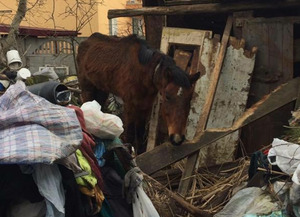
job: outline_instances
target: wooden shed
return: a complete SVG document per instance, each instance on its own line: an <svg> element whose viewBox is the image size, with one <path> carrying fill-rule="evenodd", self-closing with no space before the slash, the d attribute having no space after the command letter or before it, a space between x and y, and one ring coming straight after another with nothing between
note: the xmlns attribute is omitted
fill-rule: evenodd
<svg viewBox="0 0 300 217"><path fill-rule="evenodd" d="M257 103L280 86L293 80L300 75L300 1L294 0L259 1L223 0L143 0L143 8L127 10L111 10L107 13L109 18L122 17L144 16L146 28L146 39L153 46L157 48L163 48L164 38L169 34L178 34L170 32L177 28L182 29L204 31L206 35L200 45L201 57L205 54L203 49L208 47L206 43L211 43L212 47L216 45L211 42L214 38L220 41L217 54L222 54L222 45L226 47L228 55L230 45L237 51L242 49L242 54L233 53L232 56L239 55L248 57L247 65L240 62L240 70L247 74L247 66L253 65L253 71L249 69L249 76L239 77L239 74L234 74L223 81L238 93L243 92L247 93L244 98L245 102L237 103L236 108L240 107L249 108ZM235 149L234 156L250 155L263 147L270 145L273 139L281 136L284 131L284 125L288 125L288 121L291 117L291 113L295 108L295 97L288 97L290 93L285 93L280 98L267 105L268 112L259 114L256 119L246 124L242 124L236 138L238 144ZM139 156L136 160L147 173L152 174L165 166L186 156L193 151L197 150L196 146L191 145L189 151L185 148L180 148L175 151L172 147L165 146ZM223 60L214 56L214 49L210 47L210 57L211 71L217 70L215 65L219 63L220 80L225 67ZM215 83L216 90L212 93L218 94L220 98L232 97L230 103L234 104L239 99L235 99L234 95L230 95L225 92L219 93ZM198 144L219 136L213 133L204 135ZM158 160L153 165L143 168L143 161L152 157L152 161ZM293 96L298 94L298 84L297 82L284 92L294 91ZM228 71L235 71L237 66L235 62L231 62L232 69L229 67ZM181 185L179 192L185 194L187 186ZM224 118L219 115L215 115L215 120ZM186 165L186 172L191 176L191 172ZM230 125L235 123L236 119L232 117ZM248 80L249 85L239 84ZM232 28L227 28L230 20ZM209 152L217 152L218 147ZM205 61L200 60L201 64L205 66ZM222 100L217 104L222 107ZM255 55L255 63L251 60ZM204 40L210 38L210 42ZM224 52L222 58L226 58ZM209 109L215 109L212 105ZM170 50L163 51L170 52Z"/></svg>
<svg viewBox="0 0 300 217"><path fill-rule="evenodd" d="M254 46L258 47L255 66L253 74L247 107L249 107L280 85L297 76L300 74L300 55L299 51L300 41L300 2L291 0L274 1L271 5L270 1L233 1L183 0L144 0L142 9L123 10L110 10L107 17L133 16L144 15L146 26L146 38L154 47L159 48L160 46L162 30L163 26L195 29L204 30L211 30L214 34L218 34L222 35L228 15L233 15L233 26L231 35L237 38L244 38L246 43L246 48L250 48ZM279 137L282 133L282 127L290 116L294 106L290 104L259 120L243 128L241 140L249 154L270 143L274 137Z"/></svg>

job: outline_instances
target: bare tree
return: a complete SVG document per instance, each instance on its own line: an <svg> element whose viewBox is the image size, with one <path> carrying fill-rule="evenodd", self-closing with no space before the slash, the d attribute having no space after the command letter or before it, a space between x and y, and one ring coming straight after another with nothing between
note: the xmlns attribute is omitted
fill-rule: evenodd
<svg viewBox="0 0 300 217"><path fill-rule="evenodd" d="M43 18L46 22L50 21L53 22L53 29L56 29L57 27L55 20L56 0L37 0L33 1L23 0L17 0L19 1L17 10L15 15L12 20L10 30L7 37L1 39L0 50L0 63L4 68L6 65L6 60L5 55L8 50L12 47L19 50L17 40L19 33L19 28L20 24L24 18L27 13L31 16L32 15L38 15ZM57 15L63 17L74 17L76 24L75 31L79 31L88 24L96 13L98 4L102 4L103 0L76 0L71 4L69 0L64 0L65 6L65 12ZM52 8L43 8L46 1L52 1Z"/></svg>
<svg viewBox="0 0 300 217"><path fill-rule="evenodd" d="M18 6L17 12L12 21L10 30L7 37L3 40L0 49L1 49L0 56L1 65L5 65L6 64L5 53L12 47L17 48L17 42L16 37L17 39L19 27L21 22L25 16L27 9L27 0L20 0Z"/></svg>

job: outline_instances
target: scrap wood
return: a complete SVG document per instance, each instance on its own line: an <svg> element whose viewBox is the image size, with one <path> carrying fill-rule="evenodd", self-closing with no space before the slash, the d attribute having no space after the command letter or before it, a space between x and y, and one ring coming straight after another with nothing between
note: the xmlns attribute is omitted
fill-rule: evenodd
<svg viewBox="0 0 300 217"><path fill-rule="evenodd" d="M182 199L186 203L193 199L192 205L203 212L209 214L210 216L220 211L238 190L245 186L248 179L248 171L250 163L249 158L245 157L232 162L226 163L226 165L221 165L205 168L203 167L199 169L197 174L195 174L195 179L198 187L194 192L190 192L186 199L184 199L176 193L172 193L179 197L181 203ZM144 175L144 179L149 186L145 190L155 206L161 211L160 207L172 206L172 202L177 201L170 196L169 192L172 192L167 187L162 179L163 174L176 174L181 171L178 169L171 169L164 172L162 170L154 175L160 179L160 182L155 178ZM172 209L177 215L181 210ZM164 217L169 216L164 212ZM183 210L187 210L184 207ZM172 185L172 180L170 184ZM176 215L169 215L174 216Z"/></svg>
<svg viewBox="0 0 300 217"><path fill-rule="evenodd" d="M198 205L200 208L213 213L216 213L221 210L224 206L231 198L235 189L235 188L239 187L242 183L248 181L248 171L250 162L245 158L241 158L243 159L239 159L239 165L232 169L227 171L230 175L226 177L222 175L226 172L224 171L220 172L219 176L215 175L211 181L211 183L205 186L190 193L190 194L195 196L187 196L187 200L191 199L195 199L194 205ZM198 181L197 185L199 185L199 182L202 182L203 174L207 174L206 180L210 178L210 173L208 169L207 172L202 171L198 175L197 181Z"/></svg>
<svg viewBox="0 0 300 217"><path fill-rule="evenodd" d="M145 179L155 184L158 188L166 193L169 197L170 198L177 202L182 208L195 216L204 217L211 217L212 215L211 213L204 211L187 202L187 201L176 193L175 193L171 191L165 187L160 183L154 179L150 176L144 173L143 175Z"/></svg>
<svg viewBox="0 0 300 217"><path fill-rule="evenodd" d="M255 104L244 113L241 118L236 121L231 128L215 129L206 130L201 134L196 136L194 140L181 145L182 146L174 146L168 142L158 146L151 151L141 154L136 157L136 161L139 167L147 174L151 174L171 164L180 160L203 147L212 143L223 137L260 118L297 99L298 92L300 80L299 76L282 85L266 96Z"/></svg>

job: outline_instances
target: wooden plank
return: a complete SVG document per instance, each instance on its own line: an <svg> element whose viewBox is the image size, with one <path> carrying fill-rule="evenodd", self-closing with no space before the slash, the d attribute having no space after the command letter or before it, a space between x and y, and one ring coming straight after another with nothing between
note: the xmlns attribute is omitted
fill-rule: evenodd
<svg viewBox="0 0 300 217"><path fill-rule="evenodd" d="M191 58L192 54L191 52L184 51L180 49L176 49L174 54L174 58L173 58L177 66L181 68L182 70L186 71L187 69L188 64Z"/></svg>
<svg viewBox="0 0 300 217"><path fill-rule="evenodd" d="M181 15L198 13L230 13L238 11L254 10L261 9L273 9L294 8L300 6L300 2L297 0L291 0L287 1L277 1L276 4L271 4L267 1L263 2L250 2L252 1L245 2L225 3L227 4L221 3L211 3L205 4L185 5L171 6L155 7L147 7L136 9L114 9L108 11L108 19L119 17L129 17L145 15Z"/></svg>
<svg viewBox="0 0 300 217"><path fill-rule="evenodd" d="M165 143L157 147L151 151L142 154L136 157L137 164L141 169L144 173L150 174L154 173L167 166L178 161L191 154L219 139L239 129L244 126L257 120L285 105L295 100L296 100L300 83L300 77L291 80L287 83L282 85L271 93L255 104L244 113L243 116L236 121L231 128L219 129L214 129L206 130L203 134L196 137L193 141L184 144L180 146L174 146L169 143Z"/></svg>
<svg viewBox="0 0 300 217"><path fill-rule="evenodd" d="M219 128L230 127L234 121L238 119L243 113L245 111L250 87L250 83L254 66L255 65L256 49L252 49L253 51L247 57L245 54L248 50L244 50L245 44L245 40L238 40L232 37L230 39L230 45L227 50L219 81L214 100L213 105L211 109L206 128L208 129L213 128ZM235 131L234 133L228 135L207 147L200 150L200 157L199 166L210 166L227 162L234 161L235 155L239 139L239 132Z"/></svg>
<svg viewBox="0 0 300 217"><path fill-rule="evenodd" d="M158 94L153 105L151 113L151 121L150 119L148 134L146 152L150 151L154 149L156 142L158 126L159 116L159 112L161 99L161 95L159 94Z"/></svg>
<svg viewBox="0 0 300 217"><path fill-rule="evenodd" d="M213 36L212 35L212 31L202 30L198 30L186 28L182 28L164 27L163 30L161 42L161 46L160 50L165 53L167 53L168 52L169 44L173 44L192 45L197 45L199 46L203 44L204 38Z"/></svg>
<svg viewBox="0 0 300 217"><path fill-rule="evenodd" d="M195 83L194 93L193 97L191 101L191 108L188 116L187 125L186 136L187 140L192 140L195 135L201 113L204 106L209 87L210 82L210 78L220 49L220 38L217 36L215 34L213 39L205 38L203 45L203 49L200 58L199 62L200 64L199 68L201 72L201 78L197 80L196 85Z"/></svg>
<svg viewBox="0 0 300 217"><path fill-rule="evenodd" d="M178 28L164 27L162 32L161 47L160 49L162 52L167 54L171 42L172 44L191 45L195 45L199 46L203 44L204 38L212 35L212 31L206 31L198 30L183 28ZM155 146L157 135L157 130L159 117L160 103L160 99L157 99L153 106L149 127L147 145L147 150L151 150ZM157 97L160 97L159 93Z"/></svg>
<svg viewBox="0 0 300 217"><path fill-rule="evenodd" d="M205 129L212 104L219 79L219 77L223 63L227 47L227 45L232 27L233 20L232 16L229 16L228 18L222 38L221 42L220 49L210 80L210 84L208 94L206 98L205 104L200 117L196 132L196 134L200 134Z"/></svg>
<svg viewBox="0 0 300 217"><path fill-rule="evenodd" d="M294 62L300 62L300 39L295 39L294 42Z"/></svg>
<svg viewBox="0 0 300 217"><path fill-rule="evenodd" d="M294 54L296 54L295 50L293 49L295 48L294 43L294 24L290 22L286 22L288 23L282 23L282 56L280 57L282 60L282 68L283 82L286 82L294 77L294 62L296 62L294 59Z"/></svg>
<svg viewBox="0 0 300 217"><path fill-rule="evenodd" d="M152 47L156 49L159 49L160 47L161 37L162 33L163 25L165 22L165 16L144 16L145 25L146 39L149 45Z"/></svg>
<svg viewBox="0 0 300 217"><path fill-rule="evenodd" d="M210 84L203 109L202 110L198 124L196 134L202 133L206 126L209 114L212 104L215 93L219 78L226 50L232 27L233 20L232 16L229 16L225 27L220 47L220 51L217 58L216 63L210 78ZM198 158L198 153L194 153L193 155L188 157L180 184L178 190L181 195L185 196L190 186L192 174L194 173L196 162Z"/></svg>

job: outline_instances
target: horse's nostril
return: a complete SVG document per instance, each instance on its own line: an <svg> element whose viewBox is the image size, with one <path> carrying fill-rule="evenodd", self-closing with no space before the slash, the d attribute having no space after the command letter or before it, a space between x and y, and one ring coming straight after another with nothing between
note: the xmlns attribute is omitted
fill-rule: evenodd
<svg viewBox="0 0 300 217"><path fill-rule="evenodd" d="M173 145L178 146L182 144L185 139L185 136L184 135L182 136L178 134L171 134L170 136L170 140Z"/></svg>

